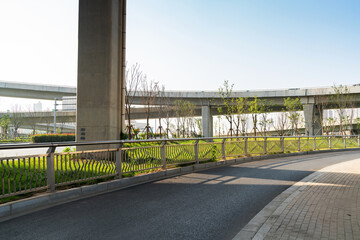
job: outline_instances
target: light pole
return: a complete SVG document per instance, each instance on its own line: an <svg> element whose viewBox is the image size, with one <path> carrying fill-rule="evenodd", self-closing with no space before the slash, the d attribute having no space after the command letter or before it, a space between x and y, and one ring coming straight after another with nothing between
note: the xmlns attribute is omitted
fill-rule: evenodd
<svg viewBox="0 0 360 240"><path fill-rule="evenodd" d="M56 132L56 118L57 104L57 99L55 96L54 101L55 101L54 104L54 135Z"/></svg>

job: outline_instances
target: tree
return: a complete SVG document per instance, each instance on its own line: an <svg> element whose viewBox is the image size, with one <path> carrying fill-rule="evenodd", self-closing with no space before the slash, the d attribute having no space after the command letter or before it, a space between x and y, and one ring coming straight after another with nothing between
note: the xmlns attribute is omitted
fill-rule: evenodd
<svg viewBox="0 0 360 240"><path fill-rule="evenodd" d="M140 70L140 66L137 62L136 64L131 67L131 68L126 70L125 77L125 112L127 119L127 124L126 126L128 135L128 139L131 139L131 134L133 127L131 123L131 111L133 103L134 97L138 92L140 83L144 80L144 74Z"/></svg>
<svg viewBox="0 0 360 240"><path fill-rule="evenodd" d="M250 112L253 124L253 128L254 136L258 135L257 134L257 130L258 130L257 126L258 122L258 113L259 115L262 111L263 106L260 100L255 96L253 100L251 101L249 101L249 112Z"/></svg>
<svg viewBox="0 0 360 240"><path fill-rule="evenodd" d="M319 95L315 96L315 106L319 115L319 123L321 127L321 131L315 132L314 131L314 135L323 135L321 134L325 133L325 121L326 123L325 111L328 107L330 98L324 90L323 91L321 95ZM315 118L315 121L317 121L317 118ZM315 123L316 125L316 122Z"/></svg>
<svg viewBox="0 0 360 240"><path fill-rule="evenodd" d="M142 100L143 106L144 104L144 109L146 117L146 126L144 130L146 133L146 139L149 139L151 130L150 124L149 119L150 121L150 113L154 103L158 95L159 91L158 87L158 83L153 81L148 82L145 76L141 84Z"/></svg>
<svg viewBox="0 0 360 240"><path fill-rule="evenodd" d="M11 123L11 119L9 115L8 114L4 114L0 119L0 125L2 129L2 138L6 138L8 137L8 133L9 127Z"/></svg>
<svg viewBox="0 0 360 240"><path fill-rule="evenodd" d="M248 107L249 109L248 103L248 99L246 98L240 97L236 99L236 101L235 110L236 114L234 123L236 128L235 134L236 132L236 136L239 136L240 132L244 136L246 131L247 117L246 113L248 112Z"/></svg>
<svg viewBox="0 0 360 240"><path fill-rule="evenodd" d="M261 104L260 110L261 108L260 119L259 125L261 126L261 130L262 130L264 136L266 136L266 132L271 124L273 124L273 120L271 119L269 119L269 115L272 103L271 101L262 100L260 106Z"/></svg>
<svg viewBox="0 0 360 240"><path fill-rule="evenodd" d="M36 132L37 123L41 122L40 117L41 119L41 114L39 112L35 112L33 108L29 105L27 109L27 113L28 117L26 122L30 125L32 130L32 132L33 136Z"/></svg>
<svg viewBox="0 0 360 240"><path fill-rule="evenodd" d="M345 108L350 107L351 97L349 88L346 86L341 85L337 86L335 84L332 88L334 93L331 97L334 102L337 112L339 120L339 130L341 134L345 134L346 128L344 125L344 122L346 126L346 124L347 117Z"/></svg>
<svg viewBox="0 0 360 240"><path fill-rule="evenodd" d="M166 98L165 87L163 84L160 89L159 87L158 90L158 97L159 95L158 102L158 111L159 109L158 119L159 123L158 130L160 138L162 138L163 133L167 132L163 129L162 122L163 115L167 113L165 113L167 107L169 107L170 106L166 104L167 100ZM169 135L167 134L166 134L167 136Z"/></svg>
<svg viewBox="0 0 360 240"><path fill-rule="evenodd" d="M335 132L336 122L337 122L335 118L331 117L329 117L325 119L324 126L324 131L325 131L327 135L331 134Z"/></svg>
<svg viewBox="0 0 360 240"><path fill-rule="evenodd" d="M22 112L21 111L21 106L20 106L16 104L12 107L12 113L11 122L14 128L14 138L16 139L18 135L18 130L22 125L24 121L24 117Z"/></svg>
<svg viewBox="0 0 360 240"><path fill-rule="evenodd" d="M277 114L277 119L276 124L273 123L274 128L278 133L279 136L285 136L285 129L287 129L288 125L288 119L287 114L283 109L283 111Z"/></svg>
<svg viewBox="0 0 360 240"><path fill-rule="evenodd" d="M218 94L219 94L222 101L222 105L218 107L218 110L220 114L224 114L225 118L228 122L230 126L229 130L228 135L233 136L233 118L236 111L236 99L231 96L234 84L229 85L229 81L225 80L223 86L219 88Z"/></svg>
<svg viewBox="0 0 360 240"><path fill-rule="evenodd" d="M190 127L191 121L190 123L189 118L193 118L193 117L195 110L195 106L188 101L182 100L177 100L176 99L174 108L176 116L177 122L177 127L176 132L177 130L177 136L183 135L181 136L185 137L185 135L191 135L191 132L189 131L191 126Z"/></svg>
<svg viewBox="0 0 360 240"><path fill-rule="evenodd" d="M284 98L284 103L285 107L288 112L288 117L291 124L292 129L292 133L293 135L297 135L298 133L298 127L300 120L301 114L298 112L300 111L304 108L303 107L299 98L293 98L287 97L289 98Z"/></svg>

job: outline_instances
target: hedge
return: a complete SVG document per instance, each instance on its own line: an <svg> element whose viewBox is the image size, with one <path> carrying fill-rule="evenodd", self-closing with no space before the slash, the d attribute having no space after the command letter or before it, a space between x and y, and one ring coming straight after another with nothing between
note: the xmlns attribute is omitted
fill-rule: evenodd
<svg viewBox="0 0 360 240"><path fill-rule="evenodd" d="M39 134L31 136L31 140L33 143L52 142L60 142L71 141L75 141L75 134Z"/></svg>

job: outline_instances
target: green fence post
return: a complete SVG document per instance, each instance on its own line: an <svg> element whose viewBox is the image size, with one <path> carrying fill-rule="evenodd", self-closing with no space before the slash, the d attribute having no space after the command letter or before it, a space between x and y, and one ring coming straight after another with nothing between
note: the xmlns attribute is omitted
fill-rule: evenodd
<svg viewBox="0 0 360 240"><path fill-rule="evenodd" d="M301 152L301 139L302 138L298 137L298 152Z"/></svg>
<svg viewBox="0 0 360 240"><path fill-rule="evenodd" d="M281 142L281 147L282 153L285 153L285 138L283 135L280 140Z"/></svg>

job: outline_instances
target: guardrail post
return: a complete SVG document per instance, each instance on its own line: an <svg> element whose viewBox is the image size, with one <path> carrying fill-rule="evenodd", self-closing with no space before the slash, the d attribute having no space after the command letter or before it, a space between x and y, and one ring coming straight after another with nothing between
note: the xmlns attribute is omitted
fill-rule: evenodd
<svg viewBox="0 0 360 240"><path fill-rule="evenodd" d="M122 178L122 169L123 153L122 146L124 145L120 144L119 144L117 148L116 155L116 170L117 178Z"/></svg>
<svg viewBox="0 0 360 240"><path fill-rule="evenodd" d="M314 137L313 140L313 150L316 151L316 137Z"/></svg>
<svg viewBox="0 0 360 240"><path fill-rule="evenodd" d="M225 143L226 143L226 139L223 139L222 144L222 149L223 159L226 160L226 151L225 153L226 148Z"/></svg>
<svg viewBox="0 0 360 240"><path fill-rule="evenodd" d="M329 150L330 149L332 148L331 143L331 137L328 137Z"/></svg>
<svg viewBox="0 0 360 240"><path fill-rule="evenodd" d="M358 147L360 147L360 136L357 136L358 142Z"/></svg>
<svg viewBox="0 0 360 240"><path fill-rule="evenodd" d="M343 137L344 148L345 150L347 146L346 145L346 136Z"/></svg>
<svg viewBox="0 0 360 240"><path fill-rule="evenodd" d="M161 152L162 168L164 170L166 170L167 167L166 162L166 141L163 141L161 144Z"/></svg>
<svg viewBox="0 0 360 240"><path fill-rule="evenodd" d="M264 154L267 155L267 137L264 137Z"/></svg>
<svg viewBox="0 0 360 240"><path fill-rule="evenodd" d="M199 140L195 140L194 148L195 158L195 163L198 164L199 164Z"/></svg>
<svg viewBox="0 0 360 240"><path fill-rule="evenodd" d="M47 183L48 191L50 192L54 192L55 190L55 172L54 161L55 151L56 147L49 147L48 151L47 152Z"/></svg>
<svg viewBox="0 0 360 240"><path fill-rule="evenodd" d="M285 137L281 136L283 137L280 138L281 146L282 153L285 153Z"/></svg>
<svg viewBox="0 0 360 240"><path fill-rule="evenodd" d="M245 156L249 156L248 151L248 138L245 138L245 143L243 144L245 144L244 148L244 152Z"/></svg>
<svg viewBox="0 0 360 240"><path fill-rule="evenodd" d="M301 152L301 139L302 138L298 137L298 152Z"/></svg>

